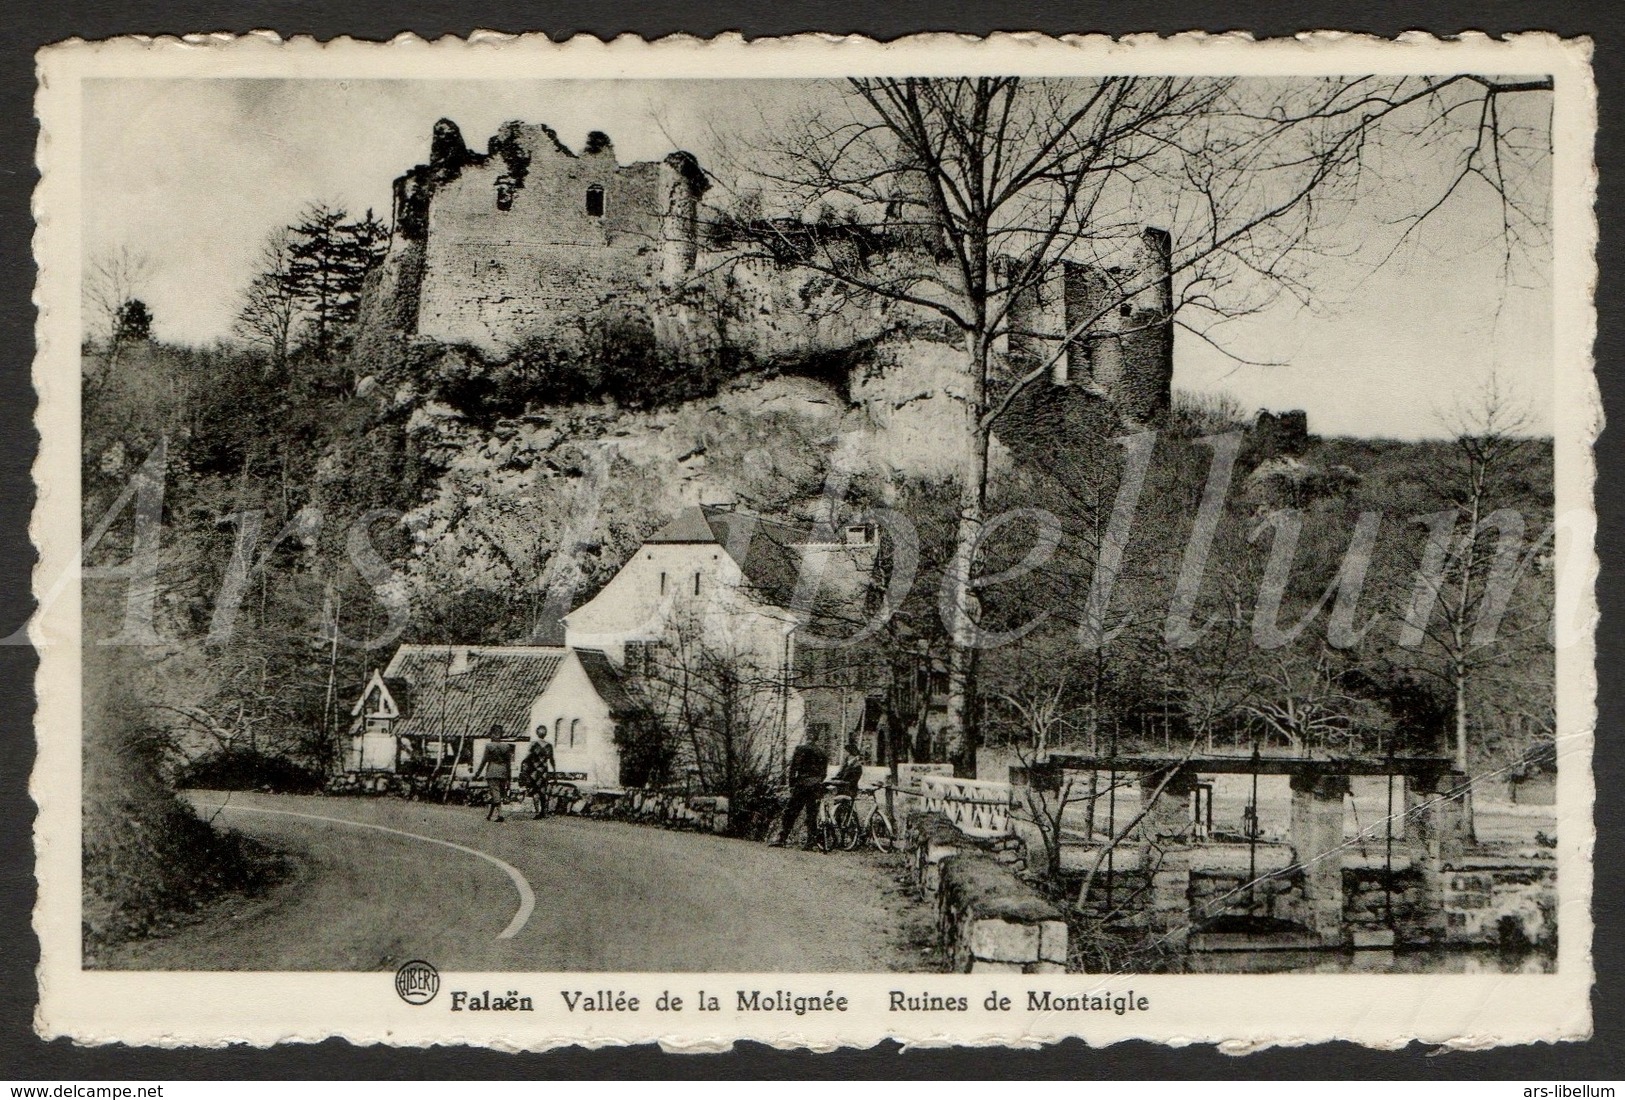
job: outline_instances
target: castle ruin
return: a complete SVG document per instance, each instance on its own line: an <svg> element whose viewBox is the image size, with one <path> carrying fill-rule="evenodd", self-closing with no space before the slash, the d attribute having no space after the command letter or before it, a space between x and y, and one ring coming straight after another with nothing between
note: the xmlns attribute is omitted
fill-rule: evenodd
<svg viewBox="0 0 1625 1100"><path fill-rule="evenodd" d="M392 240L366 306L366 324L402 335L470 346L491 357L505 354L526 337L609 315L635 316L651 326L659 342L691 354L724 340L765 361L857 347L903 329L917 334L942 325L916 307L883 300L857 302L797 261L796 246L802 238L824 248L843 230L866 264L940 264L940 236L905 170L883 226L873 230L771 221L762 234L701 216L709 181L694 156L678 150L659 160L621 165L608 135L593 131L578 154L544 124L506 122L479 153L469 148L456 124L443 118L434 126L429 158L394 181ZM1019 363L1051 358L1068 332L1087 324L1088 335L1067 347L1051 369L1049 390L1070 389L1069 399L1108 399L1129 422L1154 423L1168 408L1172 373L1172 288L1169 233L1148 227L1118 267L1063 262L1038 287L1011 304L1011 336L1000 349Z"/></svg>

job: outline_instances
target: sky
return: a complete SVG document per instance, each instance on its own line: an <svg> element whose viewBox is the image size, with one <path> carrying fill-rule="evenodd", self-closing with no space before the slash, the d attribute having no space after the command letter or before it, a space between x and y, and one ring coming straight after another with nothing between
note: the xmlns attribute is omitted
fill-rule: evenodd
<svg viewBox="0 0 1625 1100"><path fill-rule="evenodd" d="M546 122L574 149L591 129L608 132L623 163L657 158L683 147L715 170L737 152L737 138L836 95L833 89L788 81L672 81L262 80L87 80L84 99L84 238L87 257L124 247L150 258L139 295L152 310L159 339L202 345L227 336L262 241L315 200L388 218L392 179L426 158L433 122L449 116L477 150L504 120ZM1187 332L1176 333L1175 388L1228 391L1246 408L1304 408L1317 434L1416 438L1441 435L1440 416L1471 400L1492 373L1529 408L1533 429L1549 433L1552 425L1552 302L1549 249L1526 255L1507 278L1497 201L1487 187L1467 188L1386 261L1404 195L1429 193L1448 166L1422 158L1397 164L1399 184L1377 190L1342 217L1341 247L1316 260L1309 305L1285 297L1212 333L1222 350Z"/></svg>

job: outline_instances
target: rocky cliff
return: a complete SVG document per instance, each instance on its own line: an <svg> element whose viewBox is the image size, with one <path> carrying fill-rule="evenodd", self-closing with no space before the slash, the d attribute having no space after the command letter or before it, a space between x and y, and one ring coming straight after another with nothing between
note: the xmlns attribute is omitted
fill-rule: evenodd
<svg viewBox="0 0 1625 1100"><path fill-rule="evenodd" d="M629 409L608 400L559 405L483 424L406 382L381 400L406 417L408 443L432 474L425 501L405 517L413 542L408 574L418 592L471 587L497 592L521 590L556 614L603 584L647 534L688 504L727 501L764 514L816 518L833 470L839 468L854 501L886 501L904 479L941 480L957 469L963 421L963 376L956 348L930 341L901 339L874 346L843 378L823 379L755 372L735 378L713 395L654 409Z"/></svg>

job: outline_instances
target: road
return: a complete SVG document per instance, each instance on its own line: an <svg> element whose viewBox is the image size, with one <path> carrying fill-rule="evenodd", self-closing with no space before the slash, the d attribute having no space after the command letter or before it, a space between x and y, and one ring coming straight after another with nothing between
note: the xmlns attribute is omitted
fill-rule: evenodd
<svg viewBox="0 0 1625 1100"><path fill-rule="evenodd" d="M794 972L887 970L910 967L908 942L928 919L895 882L895 859L871 852L822 854L617 822L511 814L505 824L487 823L482 810L398 800L193 792L200 814L289 852L297 870L262 897L229 899L172 933L117 948L98 964L119 969L378 971L417 957L455 971L727 971Z"/></svg>

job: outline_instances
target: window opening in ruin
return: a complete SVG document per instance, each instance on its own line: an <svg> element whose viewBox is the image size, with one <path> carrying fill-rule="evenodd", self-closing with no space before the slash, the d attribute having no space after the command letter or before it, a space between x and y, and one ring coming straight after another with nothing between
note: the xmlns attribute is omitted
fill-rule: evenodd
<svg viewBox="0 0 1625 1100"><path fill-rule="evenodd" d="M604 216L604 189L598 185L592 185L586 191L586 212L589 216L600 217Z"/></svg>
<svg viewBox="0 0 1625 1100"><path fill-rule="evenodd" d="M1132 314L1132 305L1129 303L1122 303L1119 308L1120 315L1124 317L1130 317Z"/></svg>
<svg viewBox="0 0 1625 1100"><path fill-rule="evenodd" d="M497 208L502 211L511 210L516 186L514 179L510 176L505 175L500 177L495 181L496 203Z"/></svg>

